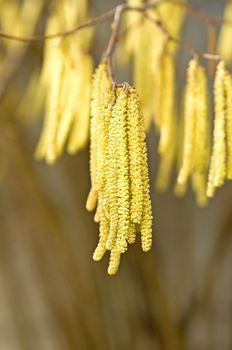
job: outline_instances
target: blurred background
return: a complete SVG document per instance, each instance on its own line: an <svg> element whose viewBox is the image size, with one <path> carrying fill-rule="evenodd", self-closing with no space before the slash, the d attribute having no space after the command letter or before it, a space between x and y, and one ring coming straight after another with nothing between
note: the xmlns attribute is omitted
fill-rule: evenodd
<svg viewBox="0 0 232 350"><path fill-rule="evenodd" d="M34 160L33 154L41 129L41 118L32 118L22 123L19 117L21 96L32 71L42 63L42 43L29 45L18 44L19 48L7 60L7 68L1 61L0 86L0 286L0 349L7 350L112 350L218 350L232 350L232 183L222 186L207 208L201 209L196 206L192 193L181 199L174 198L172 187L166 194L158 195L154 189L154 180L157 169L156 148L157 141L153 129L148 136L150 173L154 218L153 250L146 254L142 253L139 242L130 248L128 253L123 256L119 272L113 278L106 275L108 256L99 263L92 262L92 254L98 240L98 227L93 220L93 215L85 211L85 202L90 186L88 148L73 157L65 156L52 167ZM184 29L185 41L205 51L207 40L206 25L188 17ZM109 37L110 23L98 26L93 46L93 53L98 61ZM222 17L225 2L221 0L189 0L192 5L200 5L208 14ZM121 1L91 0L91 15L96 16L114 7ZM178 85L184 80L188 56L180 52L178 68ZM130 73L121 67L117 74L117 81L130 80ZM34 100L33 95L27 109L33 113ZM37 32L43 30L43 18L38 25ZM8 33L14 24L10 22Z"/></svg>

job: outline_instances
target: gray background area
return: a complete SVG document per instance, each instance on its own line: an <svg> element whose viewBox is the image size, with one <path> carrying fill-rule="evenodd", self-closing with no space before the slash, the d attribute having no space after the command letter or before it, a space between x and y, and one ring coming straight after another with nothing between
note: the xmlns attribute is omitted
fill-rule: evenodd
<svg viewBox="0 0 232 350"><path fill-rule="evenodd" d="M161 196L154 192L154 180L157 169L157 160L155 154L156 140L153 130L148 137L151 178L151 186L154 214L154 243L152 251L147 254L142 253L138 242L123 258L119 273L113 278L106 276L107 258L99 263L92 262L92 253L98 239L98 227L93 222L93 215L86 212L85 201L89 188L88 149L73 157L65 157L52 167L33 161L33 150L39 135L39 126L32 126L27 129L17 128L6 137L6 152L10 169L0 188L0 350L81 350L89 349L136 350L227 350L232 349L232 255L232 187L230 182L223 187L206 209L197 209L192 193L181 199L174 198L171 190ZM206 48L206 26L191 18L184 27L184 40L201 49ZM224 1L216 0L191 1L191 4L199 5L209 14L222 16ZM98 59L109 37L109 26L102 25L98 28L94 48L95 55ZM120 1L92 1L92 16L99 14L120 3ZM178 68L178 82L183 81L188 56L181 53ZM130 73L121 70L117 72L118 80L130 79Z"/></svg>

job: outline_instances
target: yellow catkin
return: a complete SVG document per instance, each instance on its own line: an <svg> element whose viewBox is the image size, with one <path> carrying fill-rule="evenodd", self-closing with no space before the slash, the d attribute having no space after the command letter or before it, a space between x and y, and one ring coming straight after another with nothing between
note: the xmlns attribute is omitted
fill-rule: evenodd
<svg viewBox="0 0 232 350"><path fill-rule="evenodd" d="M175 126L176 120L177 119L173 118L170 131L169 142L168 146L165 151L164 151L160 157L159 162L158 172L156 177L155 188L158 192L162 192L166 191L170 182L171 175L173 166L175 160L177 145L177 140L176 125Z"/></svg>
<svg viewBox="0 0 232 350"><path fill-rule="evenodd" d="M43 131L40 138L35 154L36 159L41 159L45 157L48 163L49 164L53 164L57 158L58 154L56 139L59 122L60 104L60 96L62 79L63 71L62 59L59 44L58 42L55 47L54 45L52 56L51 54L50 59L53 63L53 67L49 89L46 104L44 124Z"/></svg>
<svg viewBox="0 0 232 350"><path fill-rule="evenodd" d="M152 245L152 219L153 221L152 212L152 208L150 196L149 174L148 171L147 148L145 140L145 135L144 120L140 109L139 108L139 102L136 105L140 114L140 124L139 122L140 130L140 146L142 157L142 172L141 177L142 175L143 191L143 211L142 218L140 226L141 242L143 251L146 252L150 250Z"/></svg>
<svg viewBox="0 0 232 350"><path fill-rule="evenodd" d="M161 64L160 59L167 41L161 30L151 22L141 20L141 22L131 30L136 39L130 41L129 48L133 48L130 52L132 51L134 64L133 71L134 84L141 100L141 102L145 123L145 129L148 130L153 116L154 123L158 131L159 130L160 124L160 115L159 111L160 97L160 88L161 81L160 72ZM149 17L150 16L157 20L161 19L168 31L177 37L179 36L184 18L185 12L180 6L167 2L159 4L158 8L148 10ZM172 43L169 43L169 51L173 56L176 54L178 46Z"/></svg>
<svg viewBox="0 0 232 350"><path fill-rule="evenodd" d="M139 36L139 31L140 30L136 29L141 24L142 20L142 14L138 12L134 11L129 11L126 15L126 22L125 24L128 31L125 40L125 44L123 49L126 50L127 55L122 55L125 56L129 56L133 54L137 48ZM130 6L135 6L135 7L143 5L144 1L146 0L127 0L127 4Z"/></svg>
<svg viewBox="0 0 232 350"><path fill-rule="evenodd" d="M108 71L106 65L102 63L99 67L94 78L95 80L93 84L96 85L96 90L93 86L93 95L92 93L93 99L91 109L92 118L96 118L96 122L95 126L96 130L96 182L95 186L97 191L103 190L104 180L104 158L106 150L105 147L105 138L107 130L106 129L105 119L103 118L104 108L104 100L105 92L110 89L110 83L108 75Z"/></svg>
<svg viewBox="0 0 232 350"><path fill-rule="evenodd" d="M138 42L134 56L133 77L135 86L140 98L143 111L145 126L146 130L148 130L151 124L154 107L154 87L155 83L154 72L154 64L156 57L159 53L159 49L158 42L154 43L152 36L159 31L152 23L146 21L140 26L140 30L138 34ZM156 50L154 50L154 45L156 45Z"/></svg>
<svg viewBox="0 0 232 350"><path fill-rule="evenodd" d="M182 95L184 95L182 99L181 115L180 116L178 125L176 125L176 131L177 135L176 140L176 158L177 174L178 174L182 166L183 160L183 154L184 134L184 106L185 94ZM176 181L174 188L174 192L175 196L179 197L183 197L185 195L187 188L187 184L180 184Z"/></svg>
<svg viewBox="0 0 232 350"><path fill-rule="evenodd" d="M127 236L127 240L129 244L131 244L135 243L136 239L136 224L130 222L130 223Z"/></svg>
<svg viewBox="0 0 232 350"><path fill-rule="evenodd" d="M88 211L92 211L96 208L97 202L97 192L93 189L95 188L91 188L91 189L88 196L86 203L86 208Z"/></svg>
<svg viewBox="0 0 232 350"><path fill-rule="evenodd" d="M172 131L172 125L175 121L175 75L174 58L169 54L167 53L162 56L162 69L161 73L162 77L161 85L160 118L160 136L159 147L158 149L160 154L162 154L166 151L170 144L170 139Z"/></svg>
<svg viewBox="0 0 232 350"><path fill-rule="evenodd" d="M91 211L97 205L95 220L100 226L99 242L93 256L94 260L100 260L108 249L110 252L110 260L108 270L109 275L117 273L120 261L120 255L127 250L127 245L135 242L137 232L141 234L142 250L147 251L151 248L152 240L152 212L150 196L146 145L144 123L140 107L139 99L135 89L126 84L117 88L114 92L108 83L101 85L98 80L100 76L103 82L104 74L108 74L104 65L100 65L96 72L93 80L91 118L94 122L91 126L91 147L99 155L94 155L96 164L100 158L102 166L100 182L101 186L96 186L95 180L97 173L95 165L92 186L87 202L87 208Z"/></svg>
<svg viewBox="0 0 232 350"><path fill-rule="evenodd" d="M113 275L117 273L119 267L120 261L120 257L121 253L118 250L116 245L111 251L110 258L109 266L107 271L109 275Z"/></svg>
<svg viewBox="0 0 232 350"><path fill-rule="evenodd" d="M131 199L130 208L130 219L133 223L138 224L141 222L143 207L143 191L142 174L143 156L141 150L140 136L141 128L140 124L141 112L140 108L139 99L135 89L130 89L129 93L128 102L128 139L130 166Z"/></svg>
<svg viewBox="0 0 232 350"><path fill-rule="evenodd" d="M96 192L99 191L99 186L102 181L102 177L104 168L104 162L101 156L102 148L104 148L104 135L100 135L100 140L99 137L99 133L102 132L102 103L104 96L106 90L110 89L110 84L108 76L107 68L105 64L101 64L96 70L93 78L92 87L91 113L90 128L90 166L91 182L92 190ZM101 123L101 127L99 126L99 122Z"/></svg>
<svg viewBox="0 0 232 350"><path fill-rule="evenodd" d="M232 180L232 78L228 73L225 80L225 82L227 107L226 112L226 133L227 153L227 178L228 180Z"/></svg>
<svg viewBox="0 0 232 350"><path fill-rule="evenodd" d="M226 123L226 105L225 82L226 76L225 65L222 60L218 65L215 79L214 88L215 119L214 122L213 147L210 164L210 169L208 182L207 195L208 197L212 197L214 193L215 188L220 187L224 183L226 176L226 129L225 131Z"/></svg>
<svg viewBox="0 0 232 350"><path fill-rule="evenodd" d="M142 248L144 252L146 252L150 250L152 245L152 209L150 197L150 194L149 179L147 161L147 154L146 145L144 141L144 139L145 135L141 135L141 145L143 156L142 176L143 182L143 213L141 225L140 227L141 237Z"/></svg>
<svg viewBox="0 0 232 350"><path fill-rule="evenodd" d="M118 117L116 105L112 110L113 103L116 101L112 101L112 105L109 107L112 109L111 117L109 123L108 149L107 156L106 173L105 171L106 177L106 185L107 199L108 203L105 206L109 206L110 226L110 230L106 246L108 250L112 249L115 243L117 234L118 226L118 217L119 219L118 211L117 188L117 178L119 164L118 157L118 138L117 140L118 134Z"/></svg>
<svg viewBox="0 0 232 350"><path fill-rule="evenodd" d="M195 134L194 147L195 148L193 165L192 184L194 190L196 194L196 199L199 206L204 206L207 204L206 189L207 177L209 161L209 146L210 141L209 124L208 96L207 89L208 89L207 82L206 74L204 68L199 65L197 72L197 79L198 83L196 89L196 101L195 105L196 111Z"/></svg>
<svg viewBox="0 0 232 350"><path fill-rule="evenodd" d="M100 233L100 237L99 242L94 252L93 257L94 260L97 261L101 260L105 253L106 249L106 244L109 232L109 221L106 217L104 213L103 206L103 194L99 192L98 201L99 214L100 222L99 229Z"/></svg>
<svg viewBox="0 0 232 350"><path fill-rule="evenodd" d="M57 100L59 107L57 118L57 125L54 127L53 140L54 149L49 150L46 144L52 144L47 138L51 139L51 133L47 132L47 125L49 125L49 110L45 111L44 122L44 126L36 152L37 158L44 159L49 163L52 163L60 157L67 148L68 153L72 154L82 149L87 144L89 131L89 119L90 91L93 61L91 57L88 53L88 49L91 42L92 35L92 31L87 30L82 33L78 33L74 37L68 37L62 40L59 45L62 69L62 83L60 87L59 96ZM67 27L76 25L81 21L85 20L87 13L87 0L83 0L78 8L73 0L67 1L62 0L54 5L52 13L47 22L46 34L67 30ZM51 93L54 67L54 60L55 50L53 42L48 41L45 45L43 66L41 76L41 87L45 92L45 104L49 105L49 97Z"/></svg>
<svg viewBox="0 0 232 350"><path fill-rule="evenodd" d="M77 150L81 150L84 146L85 147L88 140L89 132L89 118L90 110L89 110L91 90L91 78L92 72L93 62L91 57L86 55L83 57L84 63L84 67L83 65L84 72L81 77L80 86L79 98L76 102L76 106L74 110L74 121L72 127L70 131L70 135L67 148L69 154L74 154Z"/></svg>
<svg viewBox="0 0 232 350"><path fill-rule="evenodd" d="M177 182L181 185L185 185L187 182L192 171L193 166L194 148L195 123L196 121L196 110L195 106L196 100L197 73L198 62L196 59L192 59L189 63L187 74L187 81L185 95L185 104L184 109L185 107L184 118L184 131L183 154L183 158L182 165L179 172Z"/></svg>
<svg viewBox="0 0 232 350"><path fill-rule="evenodd" d="M117 169L117 194L118 216L118 225L117 238L116 242L118 251L124 253L127 249L127 242L126 240L129 227L130 213L129 172L129 154L128 150L127 129L127 91L123 88L119 88L118 96L114 107L117 118L116 141L117 139L117 156L119 165Z"/></svg>
<svg viewBox="0 0 232 350"><path fill-rule="evenodd" d="M219 38L217 51L221 56L223 59L227 64L231 64L232 58L232 43L231 39L232 33L232 29L231 25L226 24L222 25L222 26ZM231 21L232 19L232 1L228 0L225 9L224 16L225 20Z"/></svg>
<svg viewBox="0 0 232 350"><path fill-rule="evenodd" d="M60 153L63 151L70 129L72 122L75 105L77 97L76 93L80 89L79 86L80 84L78 75L75 69L70 69L66 68L65 71L64 82L62 94L64 98L62 100L62 112L59 124L57 135L57 147ZM66 87L65 85L66 82Z"/></svg>

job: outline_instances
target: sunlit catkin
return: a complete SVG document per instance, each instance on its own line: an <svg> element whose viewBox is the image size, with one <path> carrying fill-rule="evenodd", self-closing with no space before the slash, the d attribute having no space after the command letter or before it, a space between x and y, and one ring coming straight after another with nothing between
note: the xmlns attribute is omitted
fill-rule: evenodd
<svg viewBox="0 0 232 350"><path fill-rule="evenodd" d="M66 148L71 155L82 149L87 144L89 131L89 114L91 81L93 64L92 58L88 53L88 49L91 42L92 31L86 30L81 33L76 33L75 37L66 37L61 39L58 46L60 57L59 61L61 66L62 74L62 84L57 84L57 91L59 85L59 93L55 100L51 97L54 93L53 82L57 61L54 57L56 52L53 41L46 42L44 52L44 58L41 76L41 88L45 93L45 103L47 106L44 117L44 126L36 152L36 157L40 159L45 159L48 163L52 163L62 155ZM73 0L67 1L62 0L53 5L52 12L47 22L46 34L62 31L66 30L68 26L73 26L86 19L87 4L87 0L82 0L80 6L76 6ZM57 123L56 127L53 127L53 132L47 127L51 124L49 115L51 106L53 110L53 121ZM47 147L48 144L53 146Z"/></svg>
<svg viewBox="0 0 232 350"><path fill-rule="evenodd" d="M175 123L175 75L174 58L169 53L164 53L161 58L161 89L159 113L160 113L160 137L159 146L158 150L160 154L164 153L170 145L170 141L172 130L172 124Z"/></svg>
<svg viewBox="0 0 232 350"><path fill-rule="evenodd" d="M177 181L180 185L185 185L187 182L191 173L193 167L194 149L195 126L196 118L196 96L197 78L197 74L198 60L192 59L189 63L187 73L187 79L185 95L184 118L184 132L183 153L183 157L181 169L180 169Z"/></svg>
<svg viewBox="0 0 232 350"><path fill-rule="evenodd" d="M223 59L227 64L231 64L232 58L232 42L231 38L232 34L232 27L229 23L224 23L222 26L219 38L218 44L218 48L217 50ZM225 7L224 18L227 22L232 20L232 1L228 0Z"/></svg>
<svg viewBox="0 0 232 350"><path fill-rule="evenodd" d="M117 116L116 136L117 144L117 160L119 165L117 169L117 188L118 222L117 238L116 241L118 251L122 253L127 250L127 235L129 227L130 213L130 201L129 164L128 138L127 135L127 111L128 95L126 89L122 87L119 91L116 102L114 107L115 111L114 112Z"/></svg>
<svg viewBox="0 0 232 350"><path fill-rule="evenodd" d="M53 63L53 68L51 76L45 110L46 116L44 123L44 127L41 136L35 155L37 159L45 158L48 164L53 164L56 159L58 154L56 141L59 123L60 103L61 84L63 72L62 56L60 50L58 41L53 49L53 54L49 57Z"/></svg>
<svg viewBox="0 0 232 350"><path fill-rule="evenodd" d="M198 83L196 89L196 101L195 105L196 109L195 135L194 146L193 172L192 177L192 185L193 189L196 194L196 201L199 206L204 206L207 202L206 191L207 177L209 161L209 146L210 141L209 122L208 94L208 87L206 75L204 68L199 65L197 72L197 79Z"/></svg>
<svg viewBox="0 0 232 350"><path fill-rule="evenodd" d="M138 97L136 91L133 89L131 89L129 94L128 101L128 141L130 165L130 179L131 193L130 214L130 218L133 223L137 224L141 223L143 208L143 181L142 176L143 158L143 154L141 151L141 134L142 130L141 121L141 112Z"/></svg>
<svg viewBox="0 0 232 350"><path fill-rule="evenodd" d="M94 157L94 172L92 178L92 187L87 202L87 209L93 209L97 198L98 203L94 221L99 222L100 229L99 242L93 256L95 260L100 260L104 254L106 250L111 250L108 271L110 275L115 274L118 270L121 254L126 252L128 245L135 242L137 232L141 234L142 250L147 251L151 248L152 240L152 214L150 197L146 146L145 139L144 122L141 112L139 100L136 90L127 84L117 87L114 92L110 86L107 68L103 63L97 69L93 80L91 118L91 153Z"/></svg>
<svg viewBox="0 0 232 350"><path fill-rule="evenodd" d="M214 95L215 117L214 122L213 143L213 147L211 156L209 176L208 181L207 196L212 197L216 188L221 186L224 182L226 177L226 95L225 86L226 74L225 65L222 60L218 65L215 79L214 88Z"/></svg>
<svg viewBox="0 0 232 350"><path fill-rule="evenodd" d="M226 135L227 155L227 178L228 180L232 180L232 78L230 74L227 74L225 79L226 99L226 107L227 105L226 112Z"/></svg>
<svg viewBox="0 0 232 350"><path fill-rule="evenodd" d="M101 64L96 70L93 77L92 86L91 110L90 131L90 163L91 185L91 190L86 205L87 209L90 210L90 209L94 210L94 199L96 200L100 187L102 189L104 173L104 165L105 143L105 125L106 127L105 121L103 118L103 102L106 92L110 90L110 80L109 80L107 67L105 64Z"/></svg>

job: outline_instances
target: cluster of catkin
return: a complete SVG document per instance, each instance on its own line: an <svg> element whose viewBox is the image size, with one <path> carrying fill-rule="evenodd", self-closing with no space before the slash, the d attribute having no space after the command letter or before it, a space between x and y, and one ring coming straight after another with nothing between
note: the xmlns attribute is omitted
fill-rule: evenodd
<svg viewBox="0 0 232 350"><path fill-rule="evenodd" d="M213 137L213 144L210 165L209 177L208 181L207 192L208 197L213 197L215 189L223 185L226 179L232 180L232 105L232 78L230 74L226 69L223 60L218 64L214 86L214 97L215 113Z"/></svg>
<svg viewBox="0 0 232 350"><path fill-rule="evenodd" d="M156 77L160 79L157 81L156 100L155 98L156 106L156 113L158 117L158 122L159 126L157 126L159 134L159 142L158 146L159 160L159 164L155 187L157 191L164 192L168 187L175 159L177 144L177 127L176 94L175 60L169 50L169 46L167 43L166 49L160 57L159 75L158 72Z"/></svg>
<svg viewBox="0 0 232 350"><path fill-rule="evenodd" d="M151 248L152 240L152 211L150 197L147 158L147 152L145 140L144 123L140 108L138 96L134 88L126 84L112 89L107 67L104 63L97 68L93 78L91 110L91 140L90 151L91 187L86 206L89 211L96 209L95 220L100 226L100 235L99 242L93 256L94 260L99 261L107 250L111 250L108 274L116 274L119 266L121 254L126 252L128 245L135 242L137 232L140 232L143 251L147 251Z"/></svg>
<svg viewBox="0 0 232 350"><path fill-rule="evenodd" d="M127 34L123 49L126 50L127 56L131 58L133 62L133 78L136 89L140 97L145 121L145 128L148 129L153 119L157 131L159 131L161 122L160 109L160 95L161 87L164 83L160 74L162 75L162 69L165 65L166 55L167 51L174 58L178 48L179 47L171 42L167 42L167 36L161 31L159 27L145 18L142 14L132 11L127 14L127 23L126 21ZM154 20L161 21L168 32L175 37L179 36L185 14L184 9L173 1L164 2L155 8L147 11L147 15ZM138 6L150 1L140 0L127 0L128 5L133 6Z"/></svg>
<svg viewBox="0 0 232 350"><path fill-rule="evenodd" d="M37 26L45 4L44 0L39 1L23 0L21 1L15 0L9 1L0 1L0 26L2 31L16 36L25 37L33 35ZM1 40L1 51L0 72L3 90L5 87L4 85L9 86L4 82L8 82L10 77L15 77L15 65L16 61L19 62L24 55L27 49L27 45L23 45L18 42L10 40ZM21 121L25 120L25 113L20 113L22 112L17 104L17 112L16 117ZM30 97L34 100L34 96L36 89L33 89L33 92ZM31 102L26 101L28 110ZM10 104L12 104L12 96L10 96ZM23 89L16 89L20 91L20 95ZM32 111L30 105L30 116ZM1 95L3 91L1 89Z"/></svg>
<svg viewBox="0 0 232 350"><path fill-rule="evenodd" d="M59 39L46 42L44 56L44 61L41 76L41 87L45 93L45 110L43 130L37 147L35 155L37 159L44 159L50 164L54 163L63 152L66 146L68 153L72 154L81 149L85 146L88 140L89 126L89 111L91 88L92 66L93 66L92 59L88 52L92 34L88 30L84 30L71 37L66 37ZM47 34L61 32L77 25L85 20L87 15L87 0L81 0L77 7L75 0L65 0L54 4L54 9L48 20L47 27Z"/></svg>
<svg viewBox="0 0 232 350"><path fill-rule="evenodd" d="M206 206L208 197L213 197L216 188L222 186L226 179L232 179L232 143L231 139L232 131L232 77L226 69L223 61L220 61L217 67L214 84L214 122L212 148L210 145L210 128L208 90L208 85L205 71L197 59L193 58L189 63L187 71L187 79L185 93L184 118L183 138L181 148L181 163L178 175L176 189L176 194L181 195L185 193L189 179L191 179L192 187L196 195L197 204L201 206Z"/></svg>
<svg viewBox="0 0 232 350"><path fill-rule="evenodd" d="M131 58L133 62L133 76L134 84L141 100L142 109L145 121L145 127L148 131L152 121L155 126L156 133L158 134L160 139L158 148L159 158L159 163L155 186L157 191L164 192L167 188L169 184L175 160L177 144L177 139L176 135L177 129L176 112L175 59L178 48L155 24L145 18L142 14L132 11L127 14L126 22L127 34L123 48L127 53L127 57ZM179 37L185 14L183 8L171 1L167 2L165 1L155 8L147 11L147 15L156 22L161 20L168 33L177 38ZM128 5L133 6L140 6L147 1L141 0L127 0Z"/></svg>
<svg viewBox="0 0 232 350"><path fill-rule="evenodd" d="M184 194L186 190L188 181L191 177L191 181L193 189L196 194L196 198L198 205L203 206L207 203L206 189L209 160L210 152L209 154L210 145L209 118L207 84L206 72L197 59L193 58L189 63L187 71L187 79L185 91L184 112L184 132L182 144L182 161L177 180L176 193L179 194Z"/></svg>

